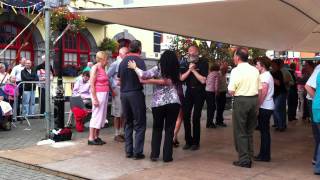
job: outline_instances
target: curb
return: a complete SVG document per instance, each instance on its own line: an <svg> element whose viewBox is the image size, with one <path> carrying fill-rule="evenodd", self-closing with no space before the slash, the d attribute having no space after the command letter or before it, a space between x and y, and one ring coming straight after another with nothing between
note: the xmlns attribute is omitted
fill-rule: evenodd
<svg viewBox="0 0 320 180"><path fill-rule="evenodd" d="M37 171L47 174L51 175L56 176L70 180L88 180L90 179L79 176L62 172L50 169L36 165L29 164L21 162L6 158L2 157L0 157L0 162L4 162L10 164L12 164L21 167Z"/></svg>

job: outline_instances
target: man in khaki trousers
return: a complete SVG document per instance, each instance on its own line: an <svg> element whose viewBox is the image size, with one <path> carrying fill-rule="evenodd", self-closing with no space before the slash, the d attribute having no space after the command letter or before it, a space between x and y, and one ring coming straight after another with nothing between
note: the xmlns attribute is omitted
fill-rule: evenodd
<svg viewBox="0 0 320 180"><path fill-rule="evenodd" d="M230 82L228 86L228 90L231 95L234 96L233 111L232 117L233 121L234 138L236 151L238 152L239 157L238 161L233 162L233 165L241 167L250 168L252 163L251 159L253 156L253 133L256 126L257 117L258 95L260 87L259 72L256 68L248 63L248 52L247 48L238 47L233 56L234 63L238 66L231 71Z"/></svg>

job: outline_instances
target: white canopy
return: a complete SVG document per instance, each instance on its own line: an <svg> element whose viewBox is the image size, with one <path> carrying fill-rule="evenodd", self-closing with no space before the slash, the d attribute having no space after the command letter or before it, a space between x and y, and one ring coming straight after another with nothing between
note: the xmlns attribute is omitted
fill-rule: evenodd
<svg viewBox="0 0 320 180"><path fill-rule="evenodd" d="M144 7L115 8L82 10L79 13L93 19L145 29L182 35L186 36L238 45L268 49L272 49L280 51L284 50L307 51L317 52L320 51L320 0L218 0L214 1L191 4L186 4Z"/></svg>

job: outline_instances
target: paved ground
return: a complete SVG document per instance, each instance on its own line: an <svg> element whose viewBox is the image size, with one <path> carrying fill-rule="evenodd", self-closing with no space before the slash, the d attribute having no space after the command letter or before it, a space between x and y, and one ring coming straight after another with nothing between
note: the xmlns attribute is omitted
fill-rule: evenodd
<svg viewBox="0 0 320 180"><path fill-rule="evenodd" d="M320 178L314 175L312 170L311 159L313 151L313 140L310 126L301 122L297 122L289 123L287 132L276 132L272 130L272 161L268 163L255 162L252 169L246 169L232 166L232 161L237 160L237 155L234 149L232 127L229 110L226 121L228 128L208 129L205 128L205 115L202 120L201 145L200 150L195 152L182 150L182 148L178 148L174 149L174 160L172 163L152 162L147 158L145 160L135 161L124 157L123 143L117 143L113 141L113 136L108 133L108 129L102 133L102 138L106 140L108 144L101 146L88 146L86 139L78 138L69 142L57 143L53 145L37 146L33 146L21 149L5 151L7 150L0 151L0 157L2 157L25 163L30 164L49 169L92 179L183 179L259 179L282 179L305 179L315 180ZM150 152L151 129L149 127L146 132L145 149L145 153L148 158ZM257 152L259 144L259 133L255 131L255 152ZM184 133L182 128L179 139L183 145L183 137Z"/></svg>
<svg viewBox="0 0 320 180"><path fill-rule="evenodd" d="M64 180L64 178L63 178L45 173L40 171L34 170L29 169L24 167L18 166L14 164L9 163L0 159L0 179L3 180Z"/></svg>

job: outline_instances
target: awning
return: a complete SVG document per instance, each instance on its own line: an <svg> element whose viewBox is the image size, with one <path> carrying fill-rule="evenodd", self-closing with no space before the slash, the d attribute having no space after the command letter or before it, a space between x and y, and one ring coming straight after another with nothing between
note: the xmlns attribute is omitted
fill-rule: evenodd
<svg viewBox="0 0 320 180"><path fill-rule="evenodd" d="M304 51L309 51L316 52L320 51L320 0L219 0L215 1L192 4L145 7L117 8L83 10L79 11L81 14L93 19L145 29L175 34L209 40L227 43L235 45L240 45L265 49L271 49L279 51L285 50Z"/></svg>

